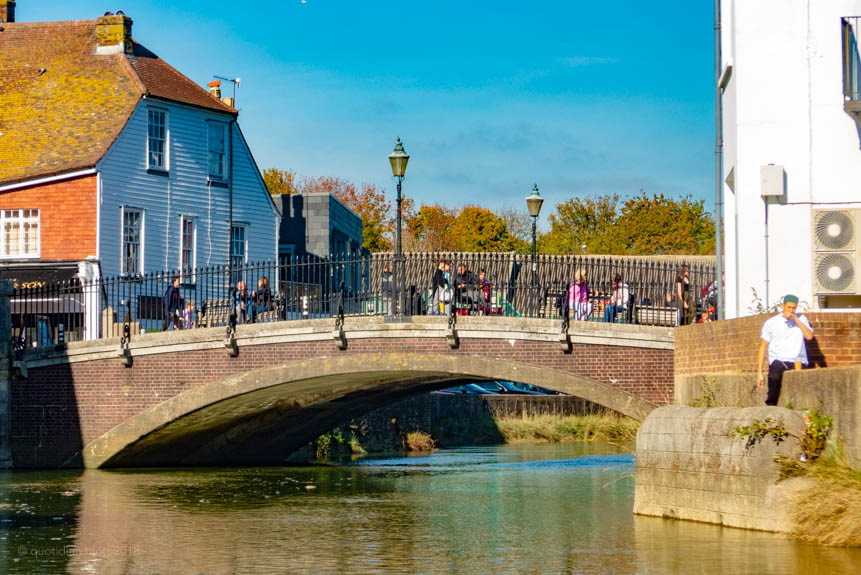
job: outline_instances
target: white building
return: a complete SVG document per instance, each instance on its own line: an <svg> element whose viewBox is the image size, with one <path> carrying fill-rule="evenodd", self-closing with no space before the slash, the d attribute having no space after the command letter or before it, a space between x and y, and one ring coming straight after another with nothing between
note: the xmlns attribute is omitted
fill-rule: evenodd
<svg viewBox="0 0 861 575"><path fill-rule="evenodd" d="M726 318L749 315L754 299L753 289L764 304L772 304L787 293L794 293L812 309L861 307L861 94L859 90L859 56L857 40L861 21L861 0L722 0L722 63L724 154L723 158L726 283Z"/></svg>

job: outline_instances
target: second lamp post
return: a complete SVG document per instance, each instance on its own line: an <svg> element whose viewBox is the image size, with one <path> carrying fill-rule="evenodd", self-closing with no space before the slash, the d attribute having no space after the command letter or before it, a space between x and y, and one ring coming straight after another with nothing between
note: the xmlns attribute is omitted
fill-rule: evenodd
<svg viewBox="0 0 861 575"><path fill-rule="evenodd" d="M402 228L402 183L409 158L405 150L398 136L394 151L389 156L393 175L397 180L397 202L396 225L396 250L393 271L393 293L394 315L399 316L403 314L403 298L402 280L404 273L401 232Z"/></svg>
<svg viewBox="0 0 861 575"><path fill-rule="evenodd" d="M536 182L531 193L526 199L529 215L533 218L532 225L532 272L531 281L530 298L537 305L537 291L538 287L537 270L537 220L544 200L540 195Z"/></svg>

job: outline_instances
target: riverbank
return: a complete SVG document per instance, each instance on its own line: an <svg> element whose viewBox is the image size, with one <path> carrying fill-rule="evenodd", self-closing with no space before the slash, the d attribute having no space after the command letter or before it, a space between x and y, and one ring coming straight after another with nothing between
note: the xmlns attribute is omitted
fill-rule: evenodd
<svg viewBox="0 0 861 575"><path fill-rule="evenodd" d="M795 523L794 535L801 540L822 545L841 547L861 547L861 470L851 467L840 444L831 443L823 455L810 464L803 466L795 466L788 472L791 477L807 477L809 485L793 498L793 519Z"/></svg>
<svg viewBox="0 0 861 575"><path fill-rule="evenodd" d="M512 444L524 443L614 441L635 441L640 422L609 412L601 414L563 416L543 415L526 418L505 418L496 420L496 424L505 442Z"/></svg>
<svg viewBox="0 0 861 575"><path fill-rule="evenodd" d="M384 426L371 426L360 419L322 435L315 442L313 451L318 460L334 457L389 454L403 452L426 452L436 448L517 444L531 444L608 441L635 441L640 422L608 411L607 412L578 415L545 414L521 417L486 417L473 419L441 418L433 423L431 432L400 426L397 419L389 419Z"/></svg>

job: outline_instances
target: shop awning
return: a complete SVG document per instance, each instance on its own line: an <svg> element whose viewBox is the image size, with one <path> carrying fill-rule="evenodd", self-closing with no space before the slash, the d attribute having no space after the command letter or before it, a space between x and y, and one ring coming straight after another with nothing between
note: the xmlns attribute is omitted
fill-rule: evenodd
<svg viewBox="0 0 861 575"><path fill-rule="evenodd" d="M76 262L72 264L66 263L59 265L38 265L24 266L12 265L0 267L0 279L13 281L15 289L28 288L41 288L55 285L65 282L73 282L78 280L78 267Z"/></svg>

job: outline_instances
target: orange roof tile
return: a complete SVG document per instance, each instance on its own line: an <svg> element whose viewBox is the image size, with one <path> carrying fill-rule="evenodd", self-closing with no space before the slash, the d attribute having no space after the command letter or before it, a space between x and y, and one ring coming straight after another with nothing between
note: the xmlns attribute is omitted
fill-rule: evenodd
<svg viewBox="0 0 861 575"><path fill-rule="evenodd" d="M234 109L211 97L209 93L142 46L134 42L133 54L96 55L96 20L26 23L3 23L0 35L0 183L9 183L94 166L118 136L142 96L147 95L206 108L223 113L236 114Z"/></svg>

